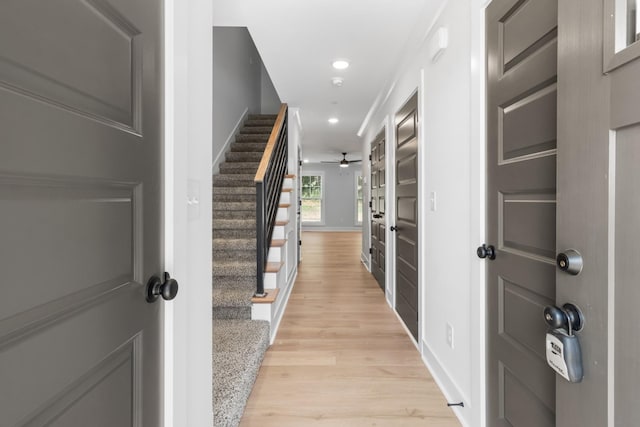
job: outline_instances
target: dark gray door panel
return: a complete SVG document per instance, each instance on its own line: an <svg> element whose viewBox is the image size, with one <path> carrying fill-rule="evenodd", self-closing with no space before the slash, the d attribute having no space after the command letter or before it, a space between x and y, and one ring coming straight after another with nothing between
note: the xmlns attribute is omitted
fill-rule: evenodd
<svg viewBox="0 0 640 427"><path fill-rule="evenodd" d="M161 304L147 304L143 290L149 276L163 273L162 206L162 10L160 0L110 0L64 1L6 0L0 4L0 231L0 266L3 296L0 301L0 426L120 426L155 427L161 424L162 374L161 358Z"/></svg>
<svg viewBox="0 0 640 427"><path fill-rule="evenodd" d="M496 246L496 260L487 260L488 363L487 370L488 426L555 426L555 374L546 364L544 349L546 326L542 314L544 306L555 303L556 195L557 3L551 0L537 1L494 0L486 10L487 57L487 243Z"/></svg>
<svg viewBox="0 0 640 427"><path fill-rule="evenodd" d="M418 146L417 130L418 116L417 94L415 94L396 115L395 121L396 125L395 170L395 225L398 229L394 232L396 253L395 261L396 291L396 310L415 339L418 340L418 270L419 266L418 253L418 166L417 162Z"/></svg>

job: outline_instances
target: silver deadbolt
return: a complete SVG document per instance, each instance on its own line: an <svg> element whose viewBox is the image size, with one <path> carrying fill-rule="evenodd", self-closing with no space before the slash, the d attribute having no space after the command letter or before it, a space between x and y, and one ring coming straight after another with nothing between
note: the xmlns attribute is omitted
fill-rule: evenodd
<svg viewBox="0 0 640 427"><path fill-rule="evenodd" d="M573 249L569 249L559 254L558 254L556 259L557 265L560 270L572 275L578 275L581 271L583 267L583 259L580 253Z"/></svg>

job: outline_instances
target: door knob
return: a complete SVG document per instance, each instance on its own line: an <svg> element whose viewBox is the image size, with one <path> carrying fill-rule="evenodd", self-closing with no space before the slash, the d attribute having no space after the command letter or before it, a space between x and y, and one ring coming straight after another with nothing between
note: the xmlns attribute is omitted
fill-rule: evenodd
<svg viewBox="0 0 640 427"><path fill-rule="evenodd" d="M382 215L380 214L373 214L372 216L377 219L382 218Z"/></svg>
<svg viewBox="0 0 640 427"><path fill-rule="evenodd" d="M482 259L488 258L493 261L496 257L496 251L494 246L493 245L489 245L483 244L483 245L477 248L477 256Z"/></svg>
<svg viewBox="0 0 640 427"><path fill-rule="evenodd" d="M399 230L398 227L394 226L391 226L390 229L390 231L394 232Z"/></svg>
<svg viewBox="0 0 640 427"><path fill-rule="evenodd" d="M560 270L572 275L578 275L581 271L583 267L583 260L581 254L577 251L573 249L569 249L565 251L558 254L556 259L557 265Z"/></svg>
<svg viewBox="0 0 640 427"><path fill-rule="evenodd" d="M146 294L146 302L153 303L161 296L165 301L173 300L176 296L178 292L178 282L174 279L170 277L169 273L165 272L164 275L164 281L157 276L152 276L147 283Z"/></svg>

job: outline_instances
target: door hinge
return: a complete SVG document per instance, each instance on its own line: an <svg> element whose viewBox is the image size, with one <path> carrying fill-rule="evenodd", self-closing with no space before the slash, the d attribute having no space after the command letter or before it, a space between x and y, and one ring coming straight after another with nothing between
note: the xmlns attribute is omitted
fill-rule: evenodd
<svg viewBox="0 0 640 427"><path fill-rule="evenodd" d="M369 254L372 254L373 252L373 250L371 246L369 249Z"/></svg>
<svg viewBox="0 0 640 427"><path fill-rule="evenodd" d="M299 161L299 166L302 166L303 165L303 161Z"/></svg>
<svg viewBox="0 0 640 427"><path fill-rule="evenodd" d="M373 160L372 159L372 155L370 153L369 157L369 161Z"/></svg>
<svg viewBox="0 0 640 427"><path fill-rule="evenodd" d="M369 201L368 206L369 204L369 208L372 208L372 201Z"/></svg>
<svg viewBox="0 0 640 427"><path fill-rule="evenodd" d="M302 242L300 239L299 241L299 246L303 245L302 244Z"/></svg>

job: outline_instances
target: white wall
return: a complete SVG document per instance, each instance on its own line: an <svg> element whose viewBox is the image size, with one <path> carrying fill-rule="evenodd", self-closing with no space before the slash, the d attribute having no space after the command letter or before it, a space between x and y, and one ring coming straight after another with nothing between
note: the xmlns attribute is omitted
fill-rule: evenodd
<svg viewBox="0 0 640 427"><path fill-rule="evenodd" d="M474 249L481 243L481 213L484 209L482 190L484 171L479 163L484 142L481 110L482 100L481 44L477 41L483 39L482 8L476 0L445 1L437 19L425 15L423 28L416 29L413 39L408 45L395 78L382 92L374 106L364 129L363 159L369 154L371 142L385 124L389 124L387 156L387 183L393 183L393 146L395 139L392 117L417 89L419 96L419 128L420 306L420 348L425 360L450 402L464 402L465 408L456 408L456 413L465 425L483 425L484 314L484 284ZM431 36L441 26L448 29L448 48L433 62L429 50ZM446 323L454 327L454 348L450 348L446 340ZM393 268L387 268L387 282L393 286ZM436 197L436 210L431 210L430 199L433 192ZM387 196L389 201L393 199L391 184ZM364 249L369 247L366 227ZM387 210L394 205L387 201ZM369 174L367 164L364 173Z"/></svg>
<svg viewBox="0 0 640 427"><path fill-rule="evenodd" d="M303 223L302 225L304 230L329 231L352 230L360 231L361 227L356 221L356 180L355 175L361 171L361 166L352 163L348 168L340 168L338 164L305 163L302 167L303 174L312 174L317 171L324 175L324 222L320 225L316 225L312 223Z"/></svg>
<svg viewBox="0 0 640 427"><path fill-rule="evenodd" d="M163 304L164 318L164 427L209 426L213 424L211 403L212 389L212 377L211 266L211 162L211 127L212 21L212 6L210 2L183 2L176 0L165 0L165 209L165 269L179 281L180 289L176 300Z"/></svg>

